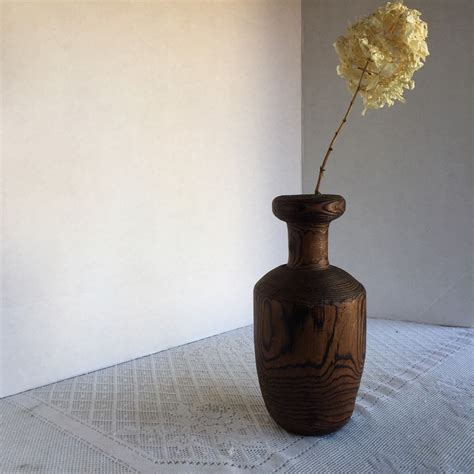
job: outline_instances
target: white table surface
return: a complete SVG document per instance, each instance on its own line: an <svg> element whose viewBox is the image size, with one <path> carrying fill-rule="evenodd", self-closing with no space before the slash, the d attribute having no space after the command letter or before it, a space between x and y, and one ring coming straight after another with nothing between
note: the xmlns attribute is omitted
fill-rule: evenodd
<svg viewBox="0 0 474 474"><path fill-rule="evenodd" d="M322 437L302 437L289 434L277 426L268 415L260 395L254 363L252 327L243 328L0 400L3 436L0 463L2 473L84 473L89 472L112 473L133 472L152 473L181 472L414 472L474 472L473 403L474 384L473 357L474 330L369 319L366 365L353 419L341 431Z"/></svg>

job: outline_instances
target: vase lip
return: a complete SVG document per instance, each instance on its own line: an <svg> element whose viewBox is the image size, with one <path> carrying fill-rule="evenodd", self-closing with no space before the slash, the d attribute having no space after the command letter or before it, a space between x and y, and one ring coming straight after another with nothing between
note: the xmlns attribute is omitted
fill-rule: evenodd
<svg viewBox="0 0 474 474"><path fill-rule="evenodd" d="M344 201L345 203L345 198L343 196L336 194L316 194L313 193L309 194L304 194L284 195L280 195L274 198L274 200L283 201L287 202L290 201L301 201L308 202L306 201L314 202L339 201Z"/></svg>
<svg viewBox="0 0 474 474"><path fill-rule="evenodd" d="M272 203L272 209L275 216L284 221L290 223L313 224L324 223L328 223L339 217L345 212L346 202L343 196L332 194L301 194L299 195L282 195L275 198Z"/></svg>

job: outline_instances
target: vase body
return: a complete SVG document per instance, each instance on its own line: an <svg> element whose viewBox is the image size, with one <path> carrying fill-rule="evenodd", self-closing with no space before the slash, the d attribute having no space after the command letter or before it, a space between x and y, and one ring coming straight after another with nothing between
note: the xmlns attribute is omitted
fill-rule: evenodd
<svg viewBox="0 0 474 474"><path fill-rule="evenodd" d="M366 295L364 287L348 273L328 263L328 228L331 221L344 213L345 199L336 195L296 195L276 197L273 202L273 213L288 224L289 254L288 263L272 270L258 281L254 289L254 339L257 369L260 387L267 409L274 420L287 431L304 435L326 434L342 427L352 415L364 365L366 341Z"/></svg>

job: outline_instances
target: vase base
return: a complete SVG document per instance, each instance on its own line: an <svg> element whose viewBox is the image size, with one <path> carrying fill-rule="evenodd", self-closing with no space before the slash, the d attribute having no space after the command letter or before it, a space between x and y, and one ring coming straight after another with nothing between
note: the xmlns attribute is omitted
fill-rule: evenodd
<svg viewBox="0 0 474 474"><path fill-rule="evenodd" d="M294 427L296 426L282 424L275 420L274 421L282 428L286 431L293 434L301 436L324 436L338 431L344 427L352 418L348 418L348 419L337 425L326 428L320 428L298 427Z"/></svg>

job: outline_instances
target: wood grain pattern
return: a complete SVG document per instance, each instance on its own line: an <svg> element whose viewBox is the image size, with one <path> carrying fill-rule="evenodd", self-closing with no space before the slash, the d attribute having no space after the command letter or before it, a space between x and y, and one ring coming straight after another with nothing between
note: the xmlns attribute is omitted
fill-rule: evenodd
<svg viewBox="0 0 474 474"><path fill-rule="evenodd" d="M346 272L329 264L327 248L329 222L344 213L345 203L343 197L332 195L305 195L301 196L280 196L273 201L273 209L276 216L287 222L289 237L289 263L276 268L263 277L254 288L254 335L257 370L262 394L269 413L282 427L291 432L307 435L324 434L338 429L348 421L352 414L365 360L366 308L366 294L362 285Z"/></svg>

